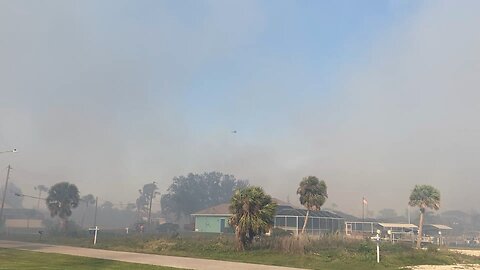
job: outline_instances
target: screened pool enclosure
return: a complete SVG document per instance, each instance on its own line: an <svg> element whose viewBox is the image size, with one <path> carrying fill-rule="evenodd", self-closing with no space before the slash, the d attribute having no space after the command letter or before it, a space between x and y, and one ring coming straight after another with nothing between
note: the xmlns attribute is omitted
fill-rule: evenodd
<svg viewBox="0 0 480 270"><path fill-rule="evenodd" d="M310 211L306 227L306 232L311 235L319 235L339 232L343 232L345 228L345 220L341 217L334 213L329 211ZM300 233L303 227L307 210L287 207L278 206L274 222L274 227L277 228L292 232L296 234Z"/></svg>

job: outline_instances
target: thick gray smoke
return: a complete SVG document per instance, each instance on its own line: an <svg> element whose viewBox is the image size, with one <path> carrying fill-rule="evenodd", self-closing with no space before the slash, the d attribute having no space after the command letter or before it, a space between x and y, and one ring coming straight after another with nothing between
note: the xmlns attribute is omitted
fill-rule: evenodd
<svg viewBox="0 0 480 270"><path fill-rule="evenodd" d="M295 191L302 176L315 175L327 182L329 189L328 205L335 203L342 209L358 215L361 208L361 198L366 195L371 209L393 208L401 211L406 208L409 192L417 182L431 184L442 190L442 209L470 208L480 203L477 195L480 155L479 93L480 77L480 31L479 2L432 2L423 6L419 11L385 30L360 58L344 64L331 80L326 96L301 91L316 88L316 74L299 75L298 66L282 65L284 58L267 64L260 59L251 66L252 72L262 74L249 81L225 85L225 92L220 95L209 93L210 85L220 86L225 75L218 69L218 81L192 85L208 69L226 59L237 61L236 55L244 46L254 44L269 25L263 10L253 2L236 5L218 2L209 6L202 19L188 7L191 21L179 19L167 4L156 4L148 8L119 1L112 5L106 3L53 1L43 2L2 1L0 7L0 150L17 147L19 154L0 156L1 166L13 164L12 179L26 194L39 184L49 185L65 180L78 184L83 194L92 193L111 201L134 201L137 189L154 179L164 191L176 175L214 170L230 173L263 187L275 197L296 202ZM212 107L223 112L208 115ZM208 116L197 122L196 113ZM256 65L270 68L255 70Z"/></svg>

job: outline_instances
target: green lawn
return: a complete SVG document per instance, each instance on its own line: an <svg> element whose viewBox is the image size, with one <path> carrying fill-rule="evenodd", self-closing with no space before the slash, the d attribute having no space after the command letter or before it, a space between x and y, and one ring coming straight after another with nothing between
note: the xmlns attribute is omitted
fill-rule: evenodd
<svg viewBox="0 0 480 270"><path fill-rule="evenodd" d="M65 255L26 251L11 249L6 249L0 248L0 269L13 269L17 270L30 269L62 270L66 269L73 270L89 270L93 269L110 270L128 270L134 269L137 270L174 270L175 268L162 267L147 265L127 263L108 260L97 259Z"/></svg>

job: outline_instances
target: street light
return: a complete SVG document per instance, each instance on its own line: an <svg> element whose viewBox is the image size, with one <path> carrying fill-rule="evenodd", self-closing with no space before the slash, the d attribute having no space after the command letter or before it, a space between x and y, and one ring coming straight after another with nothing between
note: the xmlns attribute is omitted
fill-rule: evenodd
<svg viewBox="0 0 480 270"><path fill-rule="evenodd" d="M1 151L0 154L3 153L16 153L17 151L17 150L15 147L14 149L5 151Z"/></svg>

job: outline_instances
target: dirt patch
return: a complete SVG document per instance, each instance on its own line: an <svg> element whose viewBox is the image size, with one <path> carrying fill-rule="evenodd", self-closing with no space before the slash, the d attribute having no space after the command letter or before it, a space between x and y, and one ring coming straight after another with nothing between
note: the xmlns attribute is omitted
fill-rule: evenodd
<svg viewBox="0 0 480 270"><path fill-rule="evenodd" d="M462 250L452 249L449 251L457 252L465 255L474 256L480 257L480 250Z"/></svg>
<svg viewBox="0 0 480 270"><path fill-rule="evenodd" d="M473 265L465 264L462 264L458 265L429 265L415 266L406 268L406 269L419 270L472 270L480 270L480 265L477 264ZM476 256L480 257L480 250L463 250L451 249L450 251L456 252L462 254L472 256Z"/></svg>
<svg viewBox="0 0 480 270"><path fill-rule="evenodd" d="M420 266L416 266L407 268L407 269L418 270L465 270L480 270L480 265L424 265Z"/></svg>

